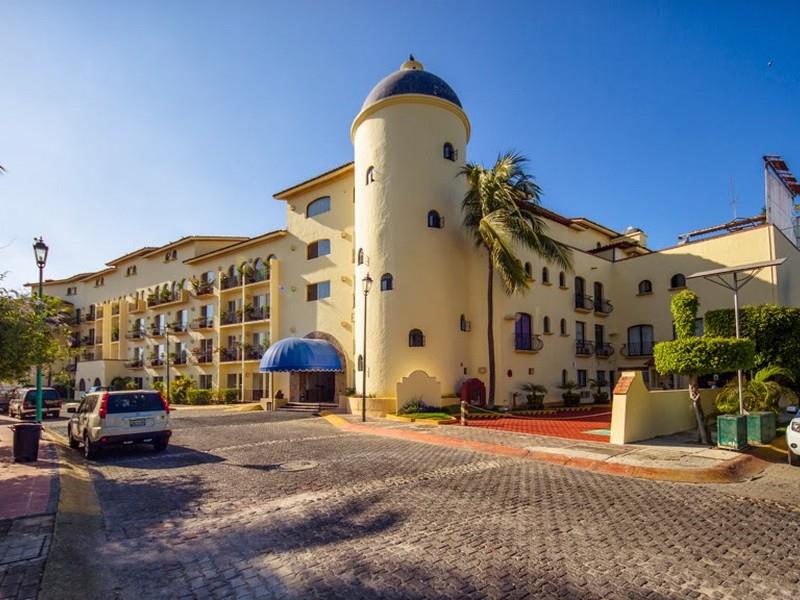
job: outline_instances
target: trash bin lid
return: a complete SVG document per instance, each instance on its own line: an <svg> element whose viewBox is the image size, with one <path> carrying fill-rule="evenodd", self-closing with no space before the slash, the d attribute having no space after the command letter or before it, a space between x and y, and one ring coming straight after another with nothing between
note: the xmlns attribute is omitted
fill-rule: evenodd
<svg viewBox="0 0 800 600"><path fill-rule="evenodd" d="M18 429L23 431L27 430L29 431L37 429L42 429L41 424L35 423L17 423L11 426L12 430L16 430Z"/></svg>

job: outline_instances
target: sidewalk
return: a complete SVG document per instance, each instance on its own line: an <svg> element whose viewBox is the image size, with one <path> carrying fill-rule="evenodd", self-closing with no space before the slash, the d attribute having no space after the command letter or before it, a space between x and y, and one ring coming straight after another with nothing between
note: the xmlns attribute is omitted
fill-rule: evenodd
<svg viewBox="0 0 800 600"><path fill-rule="evenodd" d="M691 444L691 436L680 434L648 442L620 446L604 443L527 434L518 434L479 427L454 425L432 427L371 418L366 424L362 424L359 417L352 415L326 415L326 419L336 426L350 431L460 448L480 452L520 458L613 475L672 481L699 483L730 483L745 480L763 471L767 466L767 462L750 455Z"/></svg>
<svg viewBox="0 0 800 600"><path fill-rule="evenodd" d="M13 433L8 427L17 421L0 416L0 598L28 599L37 596L46 558L51 544L58 493L58 461L56 449L52 443L41 440L38 463L13 463Z"/></svg>

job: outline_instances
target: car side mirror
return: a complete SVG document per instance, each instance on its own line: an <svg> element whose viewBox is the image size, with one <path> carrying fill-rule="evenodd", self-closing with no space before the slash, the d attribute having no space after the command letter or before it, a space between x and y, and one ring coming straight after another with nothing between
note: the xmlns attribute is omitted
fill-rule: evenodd
<svg viewBox="0 0 800 600"><path fill-rule="evenodd" d="M75 413L77 412L76 407L72 406L70 406L66 408L66 412L69 413Z"/></svg>

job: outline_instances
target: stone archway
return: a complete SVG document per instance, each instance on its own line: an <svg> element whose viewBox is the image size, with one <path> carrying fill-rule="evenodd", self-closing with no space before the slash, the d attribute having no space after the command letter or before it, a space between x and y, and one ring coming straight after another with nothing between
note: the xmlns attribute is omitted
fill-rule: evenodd
<svg viewBox="0 0 800 600"><path fill-rule="evenodd" d="M347 385L346 375L348 367L348 362L341 345L335 337L325 332L315 331L303 336L307 339L317 339L326 341L334 347L340 359L343 369L339 372L290 372L290 402L307 402L315 404L324 403L338 403L339 396L343 395Z"/></svg>

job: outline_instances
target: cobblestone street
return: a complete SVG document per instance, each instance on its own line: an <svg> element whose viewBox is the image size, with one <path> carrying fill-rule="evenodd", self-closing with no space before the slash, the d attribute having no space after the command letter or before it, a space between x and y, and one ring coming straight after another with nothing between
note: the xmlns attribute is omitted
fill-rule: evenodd
<svg viewBox="0 0 800 600"><path fill-rule="evenodd" d="M108 543L97 551L117 579L117 590L108 597L209 598L379 598L796 598L800 574L790 563L800 547L800 511L765 500L744 499L715 487L657 482L607 476L463 450L340 431L321 418L295 419L273 413L214 414L179 410L174 421L173 444L165 454L153 456L147 448L111 452L91 467L102 508Z"/></svg>

